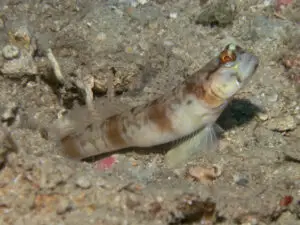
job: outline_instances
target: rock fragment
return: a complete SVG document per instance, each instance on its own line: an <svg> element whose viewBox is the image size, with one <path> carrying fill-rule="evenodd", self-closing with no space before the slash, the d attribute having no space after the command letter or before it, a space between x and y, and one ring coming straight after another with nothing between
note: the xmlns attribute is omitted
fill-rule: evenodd
<svg viewBox="0 0 300 225"><path fill-rule="evenodd" d="M1 118L1 122L8 127L9 126L10 126L19 119L18 116L19 107L17 103L13 102L10 102L6 107L5 111L2 113Z"/></svg>
<svg viewBox="0 0 300 225"><path fill-rule="evenodd" d="M265 121L268 120L269 117L267 113L262 112L258 112L257 115L257 116L261 121Z"/></svg>
<svg viewBox="0 0 300 225"><path fill-rule="evenodd" d="M89 179L88 178L84 176L79 176L81 177L78 177L75 183L77 184L75 185L83 189L87 189L91 187L91 183Z"/></svg>
<svg viewBox="0 0 300 225"><path fill-rule="evenodd" d="M294 117L290 115L286 116L284 116L271 119L266 123L266 127L270 130L282 132L293 130L295 129L297 125L296 121Z"/></svg>
<svg viewBox="0 0 300 225"><path fill-rule="evenodd" d="M71 206L69 200L65 198L61 198L58 204L56 211L57 214L63 214L69 210Z"/></svg>
<svg viewBox="0 0 300 225"><path fill-rule="evenodd" d="M2 68L0 69L3 75L13 78L20 78L25 75L37 75L38 72L37 67L31 55L27 52L23 51L20 55L20 57L19 58L15 58L11 60L4 62L4 64Z"/></svg>
<svg viewBox="0 0 300 225"><path fill-rule="evenodd" d="M6 45L2 50L3 57L8 60L15 59L13 58L18 58L20 54L19 48L16 46L12 45L8 44L10 45Z"/></svg>
<svg viewBox="0 0 300 225"><path fill-rule="evenodd" d="M8 130L4 127L0 126L0 164L1 166L4 162L5 163L7 155L10 152L17 152L18 150L17 146L15 142L11 136L11 135Z"/></svg>
<svg viewBox="0 0 300 225"><path fill-rule="evenodd" d="M242 174L235 174L233 177L234 183L241 186L247 186L249 184L249 180L247 176L248 175Z"/></svg>

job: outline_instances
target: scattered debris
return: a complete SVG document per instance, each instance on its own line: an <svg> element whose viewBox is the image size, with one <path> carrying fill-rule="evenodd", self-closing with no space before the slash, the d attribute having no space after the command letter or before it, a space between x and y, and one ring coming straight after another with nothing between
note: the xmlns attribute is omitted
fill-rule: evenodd
<svg viewBox="0 0 300 225"><path fill-rule="evenodd" d="M270 130L281 132L283 132L290 131L295 129L297 125L297 123L294 117L290 115L286 115L288 116L276 117L278 118L273 118L266 122L266 127Z"/></svg>
<svg viewBox="0 0 300 225"><path fill-rule="evenodd" d="M244 213L235 218L234 221L236 224L247 225L256 225L261 224L258 222L262 222L261 221L259 217L259 213L251 212L247 213Z"/></svg>
<svg viewBox="0 0 300 225"><path fill-rule="evenodd" d="M224 27L232 23L237 13L236 8L233 6L231 1L226 2L222 1L210 1L201 11L197 17L195 22L197 23L195 24L201 24L205 26L215 26Z"/></svg>
<svg viewBox="0 0 300 225"><path fill-rule="evenodd" d="M200 224L211 225L214 223L216 214L216 204L212 201L210 199L204 200L206 201L201 200L199 196L197 196L190 194L184 194L184 195L177 198L177 202L176 211L175 211L170 214L170 218L168 220L168 224L171 225L175 225L185 223L199 222Z"/></svg>
<svg viewBox="0 0 300 225"><path fill-rule="evenodd" d="M284 55L281 60L283 65L285 66L287 70L285 73L286 76L294 83L298 85L300 85L300 54L294 53L290 53L285 55Z"/></svg>
<svg viewBox="0 0 300 225"><path fill-rule="evenodd" d="M35 209L39 210L39 211L43 209L43 208L47 208L49 211L49 207L51 211L54 211L56 209L58 202L59 204L59 198L60 200L61 196L56 194L48 194L50 195L44 194L39 194L35 197L34 204Z"/></svg>

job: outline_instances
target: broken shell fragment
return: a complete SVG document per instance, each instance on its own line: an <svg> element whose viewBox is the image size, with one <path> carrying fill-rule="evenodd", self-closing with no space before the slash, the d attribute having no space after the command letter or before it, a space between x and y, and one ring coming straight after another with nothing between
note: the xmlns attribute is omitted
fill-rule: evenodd
<svg viewBox="0 0 300 225"><path fill-rule="evenodd" d="M203 183L209 183L211 182L221 175L222 171L219 165L214 165L210 168L206 168L198 166L190 168L189 169L188 174L199 181Z"/></svg>

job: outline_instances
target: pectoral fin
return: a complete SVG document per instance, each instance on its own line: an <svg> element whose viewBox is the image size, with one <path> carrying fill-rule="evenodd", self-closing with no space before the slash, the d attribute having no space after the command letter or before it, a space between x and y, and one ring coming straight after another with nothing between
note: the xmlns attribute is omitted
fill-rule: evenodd
<svg viewBox="0 0 300 225"><path fill-rule="evenodd" d="M180 140L178 144L174 146L171 150L169 150L165 156L165 162L168 167L171 168L183 166L189 160L198 156L201 152L215 150L218 148L218 134L221 129L218 125L214 124L206 127L198 131L191 135Z"/></svg>

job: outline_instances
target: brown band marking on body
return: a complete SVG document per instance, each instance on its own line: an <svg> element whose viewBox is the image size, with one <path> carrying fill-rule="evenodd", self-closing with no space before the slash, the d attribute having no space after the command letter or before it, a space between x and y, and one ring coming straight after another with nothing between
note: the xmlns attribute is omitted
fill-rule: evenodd
<svg viewBox="0 0 300 225"><path fill-rule="evenodd" d="M164 132L171 131L173 130L172 123L172 122L168 116L167 111L167 107L158 100L154 101L152 103L147 110L148 110L148 117L151 122L155 123L160 130Z"/></svg>
<svg viewBox="0 0 300 225"><path fill-rule="evenodd" d="M210 106L216 107L221 105L224 101L224 100L214 93L214 92L204 81L200 83L186 83L185 88L186 93L189 94L195 95L197 99L203 100L206 103Z"/></svg>
<svg viewBox="0 0 300 225"><path fill-rule="evenodd" d="M111 145L117 146L121 147L126 146L126 139L125 141L122 135L122 126L120 126L120 116L118 115L114 115L116 116L110 117L106 122L105 120L105 124L106 130L105 128L107 140L109 141Z"/></svg>
<svg viewBox="0 0 300 225"><path fill-rule="evenodd" d="M79 158L81 157L81 153L80 148L81 148L77 142L74 137L70 136L67 136L63 138L62 137L61 141L63 148L63 150L64 154L65 154L72 158Z"/></svg>

